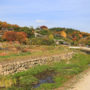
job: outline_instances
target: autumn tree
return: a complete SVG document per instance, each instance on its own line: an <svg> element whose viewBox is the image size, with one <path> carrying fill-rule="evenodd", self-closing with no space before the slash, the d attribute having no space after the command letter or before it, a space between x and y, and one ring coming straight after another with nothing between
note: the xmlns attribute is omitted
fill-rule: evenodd
<svg viewBox="0 0 90 90"><path fill-rule="evenodd" d="M11 28L15 29L14 30L14 31L18 31L20 29L19 25L15 24L11 25Z"/></svg>
<svg viewBox="0 0 90 90"><path fill-rule="evenodd" d="M3 22L1 26L6 29L8 26L9 25L5 22Z"/></svg>
<svg viewBox="0 0 90 90"><path fill-rule="evenodd" d="M34 29L33 28L25 27L21 27L19 30L19 32L25 32L26 33L28 38L33 37L34 37Z"/></svg>
<svg viewBox="0 0 90 90"><path fill-rule="evenodd" d="M0 31L2 27L2 22L0 20Z"/></svg>
<svg viewBox="0 0 90 90"><path fill-rule="evenodd" d="M16 32L16 41L20 41L18 42L22 43L27 41L27 34L24 32Z"/></svg>
<svg viewBox="0 0 90 90"><path fill-rule="evenodd" d="M49 38L50 41L54 40L54 37L52 33L51 35L50 33Z"/></svg>
<svg viewBox="0 0 90 90"><path fill-rule="evenodd" d="M67 36L66 32L65 31L61 31L60 34L62 37L66 38Z"/></svg>
<svg viewBox="0 0 90 90"><path fill-rule="evenodd" d="M40 29L43 30L48 30L48 27L46 26L40 26Z"/></svg>
<svg viewBox="0 0 90 90"><path fill-rule="evenodd" d="M75 36L71 39L74 41L78 40L77 39L77 37Z"/></svg>
<svg viewBox="0 0 90 90"><path fill-rule="evenodd" d="M82 38L84 36L81 34L79 34L79 37Z"/></svg>
<svg viewBox="0 0 90 90"><path fill-rule="evenodd" d="M6 31L2 37L4 40L9 41L20 41L18 42L22 43L26 42L27 38L27 36L25 32L18 32L12 31L8 31L7 33Z"/></svg>
<svg viewBox="0 0 90 90"><path fill-rule="evenodd" d="M2 37L4 40L11 41L15 41L16 39L16 32L12 31L8 31L7 33L6 31Z"/></svg>
<svg viewBox="0 0 90 90"><path fill-rule="evenodd" d="M0 29L5 28L3 29L7 29L10 30L8 29L18 30L20 27L18 25L14 24L10 24L6 22L1 22L0 20Z"/></svg>

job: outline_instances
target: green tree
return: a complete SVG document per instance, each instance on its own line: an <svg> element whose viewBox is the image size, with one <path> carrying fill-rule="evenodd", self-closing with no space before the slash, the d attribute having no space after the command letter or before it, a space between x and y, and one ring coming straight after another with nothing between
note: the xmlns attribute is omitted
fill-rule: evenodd
<svg viewBox="0 0 90 90"><path fill-rule="evenodd" d="M50 33L49 38L50 41L54 40L54 37L52 33L51 35Z"/></svg>
<svg viewBox="0 0 90 90"><path fill-rule="evenodd" d="M34 29L30 27L31 28L27 27L22 27L18 30L21 31L22 31L26 33L28 38L34 37Z"/></svg>

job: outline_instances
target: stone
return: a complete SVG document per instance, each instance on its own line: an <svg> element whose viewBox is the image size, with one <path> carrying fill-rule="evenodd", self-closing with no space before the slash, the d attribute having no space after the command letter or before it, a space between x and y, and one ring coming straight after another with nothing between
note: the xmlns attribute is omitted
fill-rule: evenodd
<svg viewBox="0 0 90 90"><path fill-rule="evenodd" d="M60 62L60 61L65 59L70 60L68 59L72 58L73 52L71 52L67 53L58 55L56 55L45 57L33 58L35 59L32 58L31 60L31 58L27 60L25 60L13 62L10 63L10 62L6 64L0 64L0 75L4 75L13 74L19 72L24 71L36 65L51 64L49 63L56 62Z"/></svg>

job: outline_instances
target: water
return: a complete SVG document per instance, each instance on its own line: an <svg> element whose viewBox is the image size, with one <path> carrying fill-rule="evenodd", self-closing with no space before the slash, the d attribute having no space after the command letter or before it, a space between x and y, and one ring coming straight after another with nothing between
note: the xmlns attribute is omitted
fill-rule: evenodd
<svg viewBox="0 0 90 90"><path fill-rule="evenodd" d="M80 51L87 53L85 54L90 54L90 51L82 50Z"/></svg>
<svg viewBox="0 0 90 90"><path fill-rule="evenodd" d="M37 84L33 85L33 88L38 88L41 84L48 83L54 83L53 77L55 74L55 73L52 69L51 71L47 70L43 72L38 74L37 76L36 74L36 78L40 79L39 80L39 82Z"/></svg>
<svg viewBox="0 0 90 90"><path fill-rule="evenodd" d="M42 79L40 79L38 84L34 85L33 88L38 88L41 84L48 83L54 83L53 78L52 76L47 76L46 78Z"/></svg>

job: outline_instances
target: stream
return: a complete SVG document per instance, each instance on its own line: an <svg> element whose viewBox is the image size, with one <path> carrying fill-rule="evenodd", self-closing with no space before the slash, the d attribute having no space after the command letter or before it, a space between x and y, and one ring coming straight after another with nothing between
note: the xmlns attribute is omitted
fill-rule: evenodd
<svg viewBox="0 0 90 90"><path fill-rule="evenodd" d="M85 54L90 54L90 51L82 50L80 51L87 53Z"/></svg>
<svg viewBox="0 0 90 90"><path fill-rule="evenodd" d="M54 78L55 73L52 69L52 71L47 71L49 70L46 71L41 73L35 76L36 77L40 80L39 81L37 84L33 85L33 88L38 88L41 84L48 83L54 83L53 76Z"/></svg>
<svg viewBox="0 0 90 90"><path fill-rule="evenodd" d="M39 84L38 82L37 84L32 87L34 88L38 88L41 84L48 83L54 83L53 78L52 76L47 76L46 78L42 79L39 80Z"/></svg>

